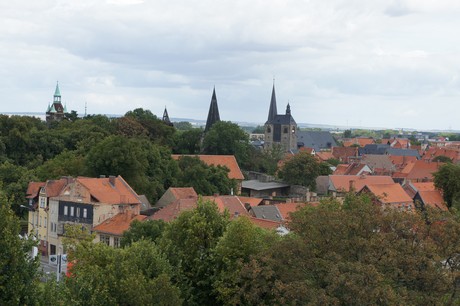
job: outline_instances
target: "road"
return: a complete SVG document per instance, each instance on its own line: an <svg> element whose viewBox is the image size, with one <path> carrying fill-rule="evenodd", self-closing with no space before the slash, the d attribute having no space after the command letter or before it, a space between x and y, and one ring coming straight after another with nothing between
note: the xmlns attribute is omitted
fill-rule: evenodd
<svg viewBox="0 0 460 306"><path fill-rule="evenodd" d="M40 256L39 254L40 258L40 271L43 272L43 276L41 278L42 281L46 281L46 277L52 274L55 275L56 275L57 271L57 265L50 264L49 262L49 258L44 256ZM62 269L63 274L65 274L66 268L66 266L63 266Z"/></svg>

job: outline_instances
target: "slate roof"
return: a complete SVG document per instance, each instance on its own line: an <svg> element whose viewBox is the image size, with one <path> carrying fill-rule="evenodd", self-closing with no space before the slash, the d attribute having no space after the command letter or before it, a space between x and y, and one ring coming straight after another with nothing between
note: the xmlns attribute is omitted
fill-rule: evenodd
<svg viewBox="0 0 460 306"><path fill-rule="evenodd" d="M228 175L230 179L243 180L244 177L238 164L235 157L232 155L187 155L173 154L172 157L173 159L177 160L183 156L197 157L207 165L222 166L226 166L230 171Z"/></svg>
<svg viewBox="0 0 460 306"><path fill-rule="evenodd" d="M396 168L392 162L390 156L386 155L367 154L362 157L362 158L361 162L366 164L372 169L383 169L387 170L391 172L396 170Z"/></svg>
<svg viewBox="0 0 460 306"><path fill-rule="evenodd" d="M420 159L420 155L418 151L419 150L409 149L405 149L391 148L387 148L387 151L386 149L385 154L399 156L414 156L418 159Z"/></svg>
<svg viewBox="0 0 460 306"><path fill-rule="evenodd" d="M367 144L369 145L365 145L363 148L359 148L358 151L360 156L365 155L374 154L379 155L383 155L390 146L387 144Z"/></svg>
<svg viewBox="0 0 460 306"><path fill-rule="evenodd" d="M298 146L302 146L314 148L316 151L320 151L322 149L330 149L338 145L332 136L332 134L326 131L299 131L295 134L297 134L297 140Z"/></svg>
<svg viewBox="0 0 460 306"><path fill-rule="evenodd" d="M259 206L253 207L251 209L255 217L261 219L266 219L278 222L280 222L283 220L280 212L276 206L274 205L263 205Z"/></svg>
<svg viewBox="0 0 460 306"><path fill-rule="evenodd" d="M272 189L289 187L290 185L285 183L273 182L262 182L258 180L247 180L242 182L242 188L243 188L260 191L263 190L267 190Z"/></svg>
<svg viewBox="0 0 460 306"><path fill-rule="evenodd" d="M218 107L215 89L215 87L214 87L211 101L207 119L205 128L205 132L209 131L214 123L220 121L220 117Z"/></svg>
<svg viewBox="0 0 460 306"><path fill-rule="evenodd" d="M134 220L143 221L147 217L142 215L132 215L128 213L120 213L94 227L92 230L97 232L114 235L121 236L123 232L129 229L130 225Z"/></svg>

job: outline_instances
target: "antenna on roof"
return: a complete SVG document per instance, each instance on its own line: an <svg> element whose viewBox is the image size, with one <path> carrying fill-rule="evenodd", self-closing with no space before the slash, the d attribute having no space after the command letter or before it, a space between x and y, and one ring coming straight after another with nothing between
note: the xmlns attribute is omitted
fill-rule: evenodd
<svg viewBox="0 0 460 306"><path fill-rule="evenodd" d="M84 117L88 116L87 115L87 103L85 100L85 112Z"/></svg>

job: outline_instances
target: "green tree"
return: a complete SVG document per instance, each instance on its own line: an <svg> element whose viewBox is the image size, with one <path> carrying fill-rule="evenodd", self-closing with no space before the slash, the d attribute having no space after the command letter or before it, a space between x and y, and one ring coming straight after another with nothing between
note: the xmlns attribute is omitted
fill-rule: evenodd
<svg viewBox="0 0 460 306"><path fill-rule="evenodd" d="M180 131L185 131L193 129L193 125L189 122L185 121L180 121L182 122L175 122L174 125L175 128Z"/></svg>
<svg viewBox="0 0 460 306"><path fill-rule="evenodd" d="M216 204L212 202L199 200L197 208L191 211L185 211L167 227L161 240L159 243L166 257L173 267L175 283L180 287L184 298L187 305L216 305L216 296L213 289L213 278L216 273L215 258L214 260L213 250L224 233L228 223L229 218L228 214L221 214L218 209Z"/></svg>
<svg viewBox="0 0 460 306"><path fill-rule="evenodd" d="M226 167L218 166L209 166L202 161L197 157L183 156L178 161L178 165L180 170L177 178L177 182L176 186L181 187L193 187L197 193L201 195L226 194L230 194L232 189L236 190L237 186L235 180L229 178L228 175L229 171Z"/></svg>
<svg viewBox="0 0 460 306"><path fill-rule="evenodd" d="M348 129L346 130L345 130L343 134L343 138L351 138L352 136L352 131Z"/></svg>
<svg viewBox="0 0 460 306"><path fill-rule="evenodd" d="M179 154L200 154L200 148L203 131L204 130L195 128L189 130L176 132L174 139L174 144L173 149L174 153Z"/></svg>
<svg viewBox="0 0 460 306"><path fill-rule="evenodd" d="M434 162L451 163L452 163L452 161L449 157L442 155L440 155L435 157L431 160Z"/></svg>
<svg viewBox="0 0 460 306"><path fill-rule="evenodd" d="M38 288L38 258L31 258L32 248L36 243L31 239L23 239L19 237L20 229L20 224L19 220L11 209L0 185L0 305L32 305L36 303Z"/></svg>
<svg viewBox="0 0 460 306"><path fill-rule="evenodd" d="M125 114L125 117L129 117L134 119L143 126L148 133L149 138L153 141L165 145L170 145L172 137L175 132L174 127L166 125L163 121L159 119L148 110L145 110L141 108L136 109Z"/></svg>
<svg viewBox="0 0 460 306"><path fill-rule="evenodd" d="M166 223L162 220L149 220L141 222L135 219L130 225L129 229L123 233L121 244L122 247L128 246L135 242L142 240L148 240L154 242L162 236Z"/></svg>
<svg viewBox="0 0 460 306"><path fill-rule="evenodd" d="M64 150L64 151L35 169L35 173L40 181L45 181L48 179L57 179L63 176L83 176L87 174L85 163L85 158L76 151L70 151Z"/></svg>
<svg viewBox="0 0 460 306"><path fill-rule="evenodd" d="M278 174L283 180L290 184L300 185L308 187L315 191L316 187L316 178L320 175L327 175L331 173L331 171L328 165L319 162L315 157L308 153L304 152L300 152L285 162Z"/></svg>
<svg viewBox="0 0 460 306"><path fill-rule="evenodd" d="M153 202L157 200L164 192L168 187L174 184L177 171L177 165L172 159L169 151L165 148L155 144L146 139L128 138L116 135L112 135L95 145L90 151L86 157L87 170L89 174L96 177L103 174L108 175L121 175L133 188L139 194L144 194Z"/></svg>
<svg viewBox="0 0 460 306"><path fill-rule="evenodd" d="M456 206L460 204L460 165L450 163L446 163L439 168L437 172L433 173L435 186L443 191L443 197L448 207Z"/></svg>
<svg viewBox="0 0 460 306"><path fill-rule="evenodd" d="M205 135L203 141L203 150L205 154L226 155L234 155L240 165L248 162L248 157L249 143L248 134L241 129L237 124L227 121L220 121L215 123Z"/></svg>
<svg viewBox="0 0 460 306"><path fill-rule="evenodd" d="M115 249L101 243L97 244L78 245L75 252L75 263L72 269L72 276L66 280L66 285L69 292L69 303L84 305L181 305L180 292L170 281L171 268L167 261L160 253L156 245L148 241L139 241L125 248Z"/></svg>

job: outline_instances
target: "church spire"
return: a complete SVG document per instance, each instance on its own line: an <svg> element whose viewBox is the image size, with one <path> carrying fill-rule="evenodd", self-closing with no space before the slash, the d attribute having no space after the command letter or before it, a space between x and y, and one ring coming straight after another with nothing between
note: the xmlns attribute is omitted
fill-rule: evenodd
<svg viewBox="0 0 460 306"><path fill-rule="evenodd" d="M213 124L219 121L220 121L220 119L217 101L215 90L215 88L214 86L212 97L208 115L205 130L205 132L209 131Z"/></svg>
<svg viewBox="0 0 460 306"><path fill-rule="evenodd" d="M167 110L166 105L164 111L163 115L162 120L165 124L172 126L173 125L170 120Z"/></svg>
<svg viewBox="0 0 460 306"><path fill-rule="evenodd" d="M275 118L277 114L277 110L276 99L274 83L273 82L273 86L271 99L269 111L267 122L270 122L275 119Z"/></svg>
<svg viewBox="0 0 460 306"><path fill-rule="evenodd" d="M61 101L61 96L58 82L57 82L55 91L54 96L54 101L52 102L56 103L60 103Z"/></svg>

